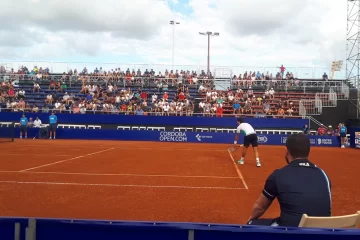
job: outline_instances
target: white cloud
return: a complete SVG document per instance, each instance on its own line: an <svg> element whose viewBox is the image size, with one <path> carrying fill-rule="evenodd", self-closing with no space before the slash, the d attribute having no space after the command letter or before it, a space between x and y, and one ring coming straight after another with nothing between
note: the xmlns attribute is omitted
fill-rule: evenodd
<svg viewBox="0 0 360 240"><path fill-rule="evenodd" d="M0 34L0 55L7 59L32 60L71 61L82 56L82 61L95 60L99 62L108 62L115 59L119 62L126 62L125 56L132 56L129 62L145 61L150 64L164 64L171 65L172 41L172 26L168 24L174 17L182 23L176 26L175 35L175 65L197 65L206 66L207 50L207 38L199 35L198 31L220 31L220 36L211 39L211 64L226 66L276 66L282 64L286 66L329 66L332 60L345 58L346 10L346 2L334 0L256 0L188 0L186 7L192 8L192 14L173 13L181 4L183 0L171 0L172 10L165 0L139 0L132 2L121 0L53 0L49 1L43 0L1 0L0 5L0 20L2 27Z"/></svg>

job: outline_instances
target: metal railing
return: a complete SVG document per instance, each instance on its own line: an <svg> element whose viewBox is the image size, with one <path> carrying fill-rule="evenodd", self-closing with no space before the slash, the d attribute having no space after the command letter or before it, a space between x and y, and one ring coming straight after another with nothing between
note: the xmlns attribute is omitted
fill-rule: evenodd
<svg viewBox="0 0 360 240"><path fill-rule="evenodd" d="M337 95L331 88L329 93L316 93L315 96L315 100L317 100L321 101L322 107L336 107L337 105Z"/></svg>
<svg viewBox="0 0 360 240"><path fill-rule="evenodd" d="M299 102L299 112L300 116L304 117L310 115L321 115L322 113L322 102L320 98L316 97L314 98L316 99L301 99Z"/></svg>
<svg viewBox="0 0 360 240"><path fill-rule="evenodd" d="M229 80L229 78L218 79L210 79L198 77L199 78L168 78L156 76L152 77L146 77L106 76L84 75L68 75L52 74L47 77L38 78L34 75L24 74L0 74L0 81L12 80L15 81L23 80L27 81L48 82L51 80L64 80L70 84L77 83L93 83L93 84L102 82L109 83L115 83L119 86L123 86L123 87L135 85L140 85L144 87L160 83L167 85L177 85L180 83L184 83L197 86L202 85L214 87L216 83L220 88L224 88L230 84L231 88L243 89L247 89L251 86L256 88L267 89L274 88L275 90L287 92L290 91L301 91L305 93L308 92L319 91L324 92L328 91L332 87L334 91L348 97L349 93L349 89L344 80L319 81L317 80Z"/></svg>
<svg viewBox="0 0 360 240"><path fill-rule="evenodd" d="M218 116L216 112L205 113L201 112L195 112L192 110L188 112L184 110L180 112L175 112L156 111L158 112L150 111L152 112L144 111L143 110L142 115L147 116L178 116L201 117L205 116L208 117L239 117L260 118L291 118L296 119L301 118L301 116L293 115L269 115L247 114L238 114L224 113ZM119 115L137 115L135 110L127 111L122 111L118 109L116 111L92 110L86 109L80 113L80 111L75 113L74 110L69 110L49 109L43 110L45 109L40 109L36 112L32 112L31 109L15 109L16 111L12 108L0 108L0 113L1 111L10 112L18 112L27 114L42 113L49 113L54 112L58 114L102 114L106 115L109 114L114 115L112 114Z"/></svg>
<svg viewBox="0 0 360 240"><path fill-rule="evenodd" d="M16 72L20 67L25 66L31 71L36 66L39 68L49 68L50 72L57 73L67 72L71 69L76 69L80 72L86 67L89 72L93 72L96 68L100 69L101 68L107 71L120 68L122 71L126 71L128 68L131 72L134 68L135 71L139 70L142 72L153 69L156 73L174 70L196 71L198 74L202 71L207 72L207 66L197 65L175 65L175 66L163 64L137 64L115 63L87 62L64 62L42 61L13 61L1 60L0 65L4 66L8 70L13 68ZM257 66L214 66L210 66L210 72L215 73L217 69L226 69L228 73L237 75L242 74L246 71L259 72L264 74L268 72L274 76L279 72L279 68L275 66L271 67ZM322 79L324 72L330 73L331 71L330 67L297 67L285 66L286 68L285 72L292 72L297 78L304 79ZM346 73L344 69L338 72L335 72L334 79L345 79Z"/></svg>

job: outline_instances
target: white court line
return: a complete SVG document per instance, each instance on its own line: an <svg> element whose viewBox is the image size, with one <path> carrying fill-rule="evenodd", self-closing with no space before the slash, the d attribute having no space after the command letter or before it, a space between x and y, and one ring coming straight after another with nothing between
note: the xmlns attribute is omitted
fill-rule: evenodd
<svg viewBox="0 0 360 240"><path fill-rule="evenodd" d="M229 150L227 150L233 162L239 178L241 179L243 184L245 188L245 189L249 189L242 174L231 153Z"/></svg>
<svg viewBox="0 0 360 240"><path fill-rule="evenodd" d="M42 165L35 167L30 168L19 171L19 172L23 172L31 170L40 168L53 165L69 161L81 158L88 156L94 155L97 154L108 151L112 150L115 148L110 148L108 149L96 152L91 153L84 155L72 158L59 161L47 164Z"/></svg>
<svg viewBox="0 0 360 240"><path fill-rule="evenodd" d="M238 177L216 176L210 176L182 175L167 175L147 174L127 174L117 173L112 174L110 173L82 173L74 172L76 173L62 172L38 172L30 171L32 172L10 171L0 171L0 175L2 173L10 173L31 174L38 174L65 175L73 175L94 176L118 176L139 177L163 177L184 178L203 178L224 179L238 179Z"/></svg>
<svg viewBox="0 0 360 240"><path fill-rule="evenodd" d="M60 185L81 186L90 186L111 187L128 187L149 188L168 188L189 189L200 189L221 190L242 190L246 188L241 188L221 187L215 187L195 186L177 186L147 185L135 185L115 184L101 184L81 183L74 183L54 182L34 182L14 181L0 181L0 183L17 184L23 184L44 185Z"/></svg>
<svg viewBox="0 0 360 240"><path fill-rule="evenodd" d="M30 153L32 154L27 153L21 154L20 153L18 154L14 153L16 154L8 153L0 153L0 156L42 156L51 155L53 157L67 157L72 155L52 155L50 151L49 153L41 154L34 154Z"/></svg>
<svg viewBox="0 0 360 240"><path fill-rule="evenodd" d="M112 147L116 149L120 149L128 150L126 149L133 150L154 150L155 148L134 147L108 146L86 146L80 145L82 146L70 145L56 145L57 148L65 147L66 148L77 148L75 149L82 148L103 148ZM217 149L212 149L192 148L174 148L168 147L166 148L162 147L160 148L156 148L158 149L168 151L166 150L173 151L179 150L182 151L193 151L212 152L224 152L227 150ZM44 147L44 144L40 145L23 145L23 147Z"/></svg>

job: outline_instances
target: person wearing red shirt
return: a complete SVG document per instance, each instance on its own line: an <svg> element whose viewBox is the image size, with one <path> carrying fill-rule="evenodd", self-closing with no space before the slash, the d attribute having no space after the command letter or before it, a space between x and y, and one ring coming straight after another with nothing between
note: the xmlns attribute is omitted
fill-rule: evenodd
<svg viewBox="0 0 360 240"><path fill-rule="evenodd" d="M163 95L163 99L167 101L168 99L168 95L166 91Z"/></svg>
<svg viewBox="0 0 360 240"><path fill-rule="evenodd" d="M185 99L185 96L183 92L180 92L179 96L179 100L182 101Z"/></svg>
<svg viewBox="0 0 360 240"><path fill-rule="evenodd" d="M284 79L284 73L286 69L282 64L281 67L279 67L281 75L281 78Z"/></svg>
<svg viewBox="0 0 360 240"><path fill-rule="evenodd" d="M324 126L325 125L321 125L318 129L317 131L318 135L322 136L327 134L325 133L327 132Z"/></svg>
<svg viewBox="0 0 360 240"><path fill-rule="evenodd" d="M216 116L219 117L223 117L223 109L220 104L218 104L216 110Z"/></svg>
<svg viewBox="0 0 360 240"><path fill-rule="evenodd" d="M147 93L143 91L140 95L143 100L146 100L147 98Z"/></svg>

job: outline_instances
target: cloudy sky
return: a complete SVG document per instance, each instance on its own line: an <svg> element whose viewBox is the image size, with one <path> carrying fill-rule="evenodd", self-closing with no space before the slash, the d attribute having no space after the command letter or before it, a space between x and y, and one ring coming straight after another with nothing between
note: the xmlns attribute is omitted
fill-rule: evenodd
<svg viewBox="0 0 360 240"><path fill-rule="evenodd" d="M344 60L346 53L346 1L330 0L133 0L0 0L0 61L29 61L86 62L103 63L140 64L172 64L172 46L173 32L168 20L175 20L181 23L175 27L175 65L194 65L206 66L207 50L207 38L197 33L208 31L219 32L220 36L211 39L211 65L222 66L257 66L266 67L283 65L293 67L322 66L328 69L333 60ZM115 64L108 64L110 69Z"/></svg>

